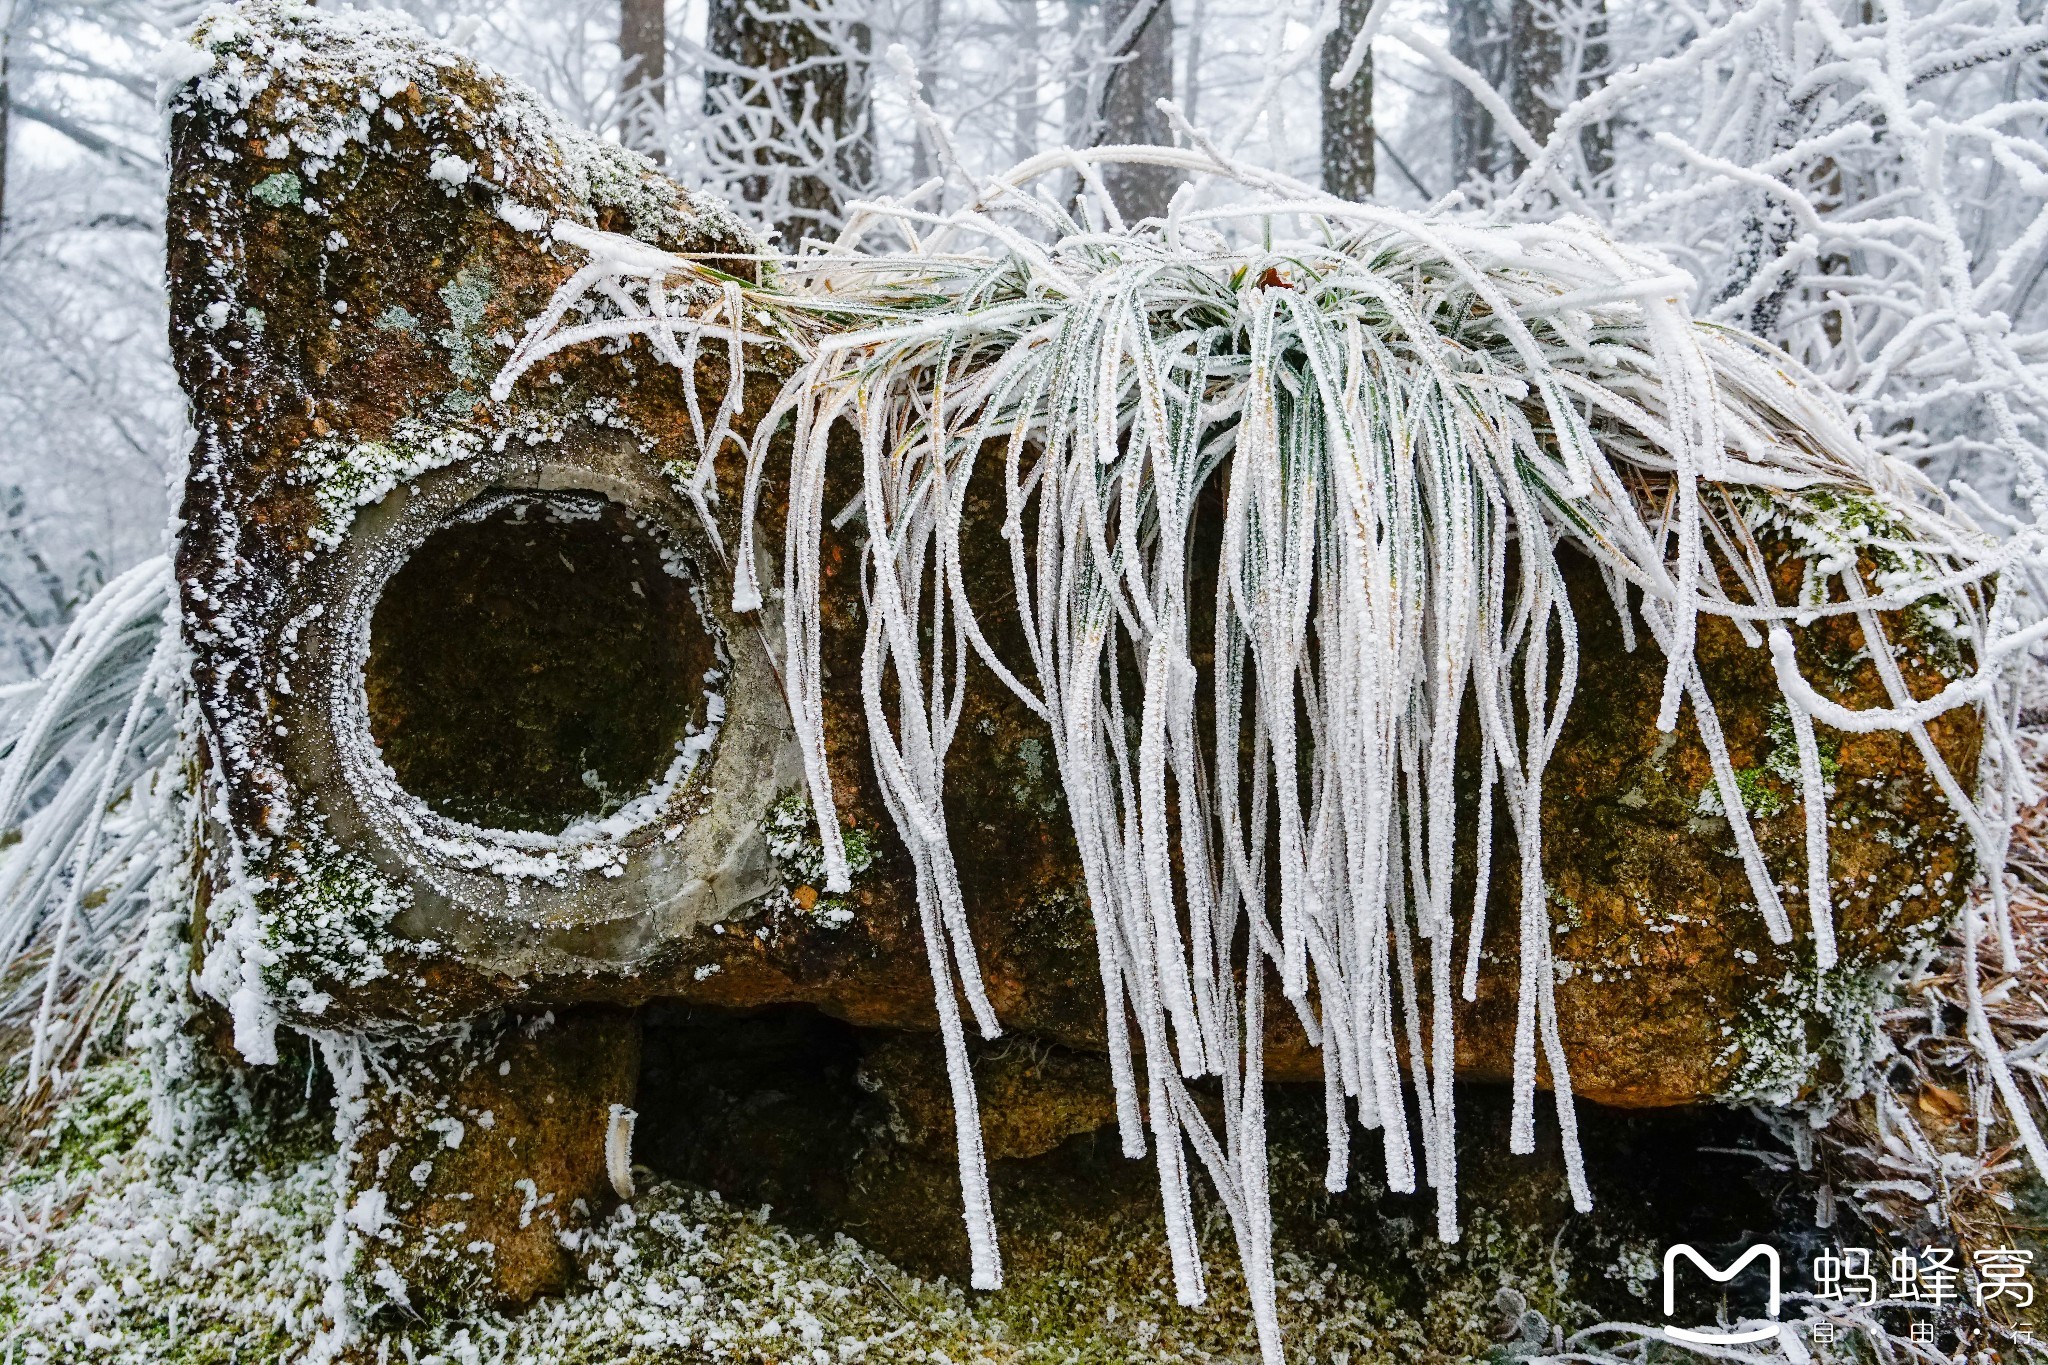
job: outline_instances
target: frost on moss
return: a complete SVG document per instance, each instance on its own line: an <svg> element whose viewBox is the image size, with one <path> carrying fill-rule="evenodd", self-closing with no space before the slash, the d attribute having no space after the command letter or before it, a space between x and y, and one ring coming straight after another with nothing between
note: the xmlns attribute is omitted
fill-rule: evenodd
<svg viewBox="0 0 2048 1365"><path fill-rule="evenodd" d="M1783 701L1772 703L1767 716L1766 737L1771 746L1763 766L1769 773L1796 789L1801 777L1797 744L1788 707ZM1817 729L1816 738L1824 795L1832 798L1840 768L1839 756L1840 742L1834 735Z"/></svg>
<svg viewBox="0 0 2048 1365"><path fill-rule="evenodd" d="M681 211L698 221L701 230L734 241L751 242L752 234L730 206L710 195L694 194L655 174L653 164L642 154L606 140L580 135L558 133L556 141L565 182L570 191L598 210L615 210L624 216L629 234L647 241L658 241Z"/></svg>
<svg viewBox="0 0 2048 1365"><path fill-rule="evenodd" d="M569 1290L517 1313L420 1311L367 1325L348 1318L336 1243L336 1151L325 1098L303 1070L259 1095L216 1068L181 1085L162 1085L163 1054L117 1047L95 1060L51 1127L81 1138L6 1159L0 1183L26 1216L0 1245L0 1330L16 1361L72 1365L222 1365L234 1361L353 1359L439 1365L671 1365L676 1361L904 1365L927 1362L1124 1365L1231 1359L1247 1349L1243 1285L1232 1272L1218 1273L1210 1305L1181 1308L1142 1218L1101 1220L1000 1294L970 1296L948 1280L913 1277L845 1235L807 1236L698 1188L659 1180L590 1230L565 1236L576 1270ZM1302 1359L1368 1365L1440 1365L1477 1358L1486 1348L1503 1293L1557 1321L1583 1315L1567 1290L1574 1257L1538 1230L1480 1210L1455 1248L1420 1235L1404 1217L1388 1221L1428 1288L1416 1303L1356 1264L1348 1238L1280 1254L1276 1266L1286 1323ZM1277 1155L1276 1177L1294 1184L1320 1180L1320 1163L1290 1144ZM1220 1210L1207 1210L1200 1237L1216 1253L1231 1237ZM144 1124L156 1094L159 1124Z"/></svg>
<svg viewBox="0 0 2048 1365"><path fill-rule="evenodd" d="M46 1122L29 1135L29 1143L36 1152L34 1169L53 1178L85 1176L129 1150L146 1132L150 1117L150 1073L143 1055L125 1051L83 1071L66 1097L52 1109Z"/></svg>
<svg viewBox="0 0 2048 1365"><path fill-rule="evenodd" d="M1775 783L1775 773L1762 766L1737 770L1735 777L1737 791L1745 813L1755 818L1768 818L1782 813L1787 807L1787 802ZM1695 804L1698 814L1708 817L1725 817L1726 812L1720 789L1710 780L1701 790Z"/></svg>
<svg viewBox="0 0 2048 1365"><path fill-rule="evenodd" d="M300 450L300 479L312 485L321 516L311 535L322 547L332 549L342 542L359 509L377 502L402 483L425 472L472 457L482 450L482 441L471 433L405 418L396 424L390 441L345 441L330 439L311 442Z"/></svg>
<svg viewBox="0 0 2048 1365"><path fill-rule="evenodd" d="M1895 994L1897 972L1843 964L1825 973L1814 968L1810 960L1752 998L1729 1029L1728 1057L1734 1064L1721 1099L1726 1103L1802 1109L1819 1118L1831 1114L1840 1104L1860 1094L1889 1051L1879 1018Z"/></svg>
<svg viewBox="0 0 2048 1365"><path fill-rule="evenodd" d="M1768 713L1766 737L1771 747L1761 764L1735 771L1736 785L1746 813L1757 818L1770 818L1794 807L1799 800L1801 778L1796 738L1785 702L1773 702ZM1816 733L1823 795L1832 800L1839 771L1839 740L1827 732ZM1701 816L1718 817L1726 814L1718 787L1710 781L1699 794L1695 806Z"/></svg>
<svg viewBox="0 0 2048 1365"><path fill-rule="evenodd" d="M1743 489L1736 502L1751 531L1784 535L1805 565L1799 603L1816 606L1825 601L1829 582L1866 559L1874 569L1869 581L1884 596L1909 597L1914 587L1941 578L1943 567L1921 547L1907 518L1875 492L1819 486L1805 489ZM1939 592L1913 601L1902 614L1915 643L1948 674L1958 674L1965 666L1961 647L1969 635L1951 603Z"/></svg>
<svg viewBox="0 0 2048 1365"><path fill-rule="evenodd" d="M201 994L225 1008L232 1019L234 1049L249 1063L265 1067L279 1062L279 1025L287 1015L302 1023L320 1021L334 1003L334 992L362 986L391 974L386 955L401 947L388 925L409 902L411 893L387 880L367 860L336 847L316 826L309 841L282 845L249 862L229 854L216 868L218 890L204 910L201 961L192 983ZM414 944L413 951L432 951L432 944Z"/></svg>
<svg viewBox="0 0 2048 1365"><path fill-rule="evenodd" d="M400 946L389 925L410 904L411 892L382 874L362 856L332 847L311 851L295 848L278 856L253 892L267 949L262 979L272 998L294 1009L302 1017L319 1018L332 1002L327 986L358 987L391 974L386 956ZM405 945L416 952L426 945Z"/></svg>
<svg viewBox="0 0 2048 1365"><path fill-rule="evenodd" d="M1801 601L1817 603L1829 577L1852 569L1861 555L1873 555L1882 574L1911 575L1907 582L1935 576L1939 571L1926 556L1908 548L1915 540L1904 517L1874 492L1825 486L1795 490L1742 489L1738 496L1740 511L1751 530L1785 535L1809 567ZM1890 593L1895 586L1880 579L1880 586Z"/></svg>
<svg viewBox="0 0 2048 1365"><path fill-rule="evenodd" d="M695 458L668 459L661 464L662 473L679 495L687 497L698 470L698 462Z"/></svg>
<svg viewBox="0 0 2048 1365"><path fill-rule="evenodd" d="M320 1329L321 1229L331 1197L327 1161L268 1161L261 1143L230 1131L217 1136L214 1152L188 1154L192 1163L157 1173L144 1145L114 1154L76 1183L45 1167L13 1172L8 1183L14 1198L41 1203L69 1196L78 1202L68 1216L27 1232L4 1252L5 1278L0 1283L0 1328L22 1362L120 1362L124 1365L210 1365L231 1360L300 1359Z"/></svg>
<svg viewBox="0 0 2048 1365"><path fill-rule="evenodd" d="M1045 742L1034 736L1027 736L1018 742L1017 753L1023 772L1012 788L1012 795L1018 805L1049 817L1057 815L1061 809L1062 794L1050 752Z"/></svg>
<svg viewBox="0 0 2048 1365"><path fill-rule="evenodd" d="M321 1329L323 1236L332 1206L332 1149L308 1051L298 1048L278 1066L248 1073L229 1068L200 1036L199 1019L185 988L191 967L184 914L169 899L152 918L134 961L74 1075L38 1129L0 1153L0 1203L17 1215L0 1230L0 1334L13 1361L189 1365L304 1357Z"/></svg>
<svg viewBox="0 0 2048 1365"><path fill-rule="evenodd" d="M1786 800L1770 782L1771 774L1761 767L1738 771L1736 787L1747 812L1765 818L1781 813L1786 809Z"/></svg>
<svg viewBox="0 0 2048 1365"><path fill-rule="evenodd" d="M812 806L802 789L795 789L778 798L765 815L762 828L764 840L799 907L830 928L850 922L854 911L841 897L820 895L826 876L824 853L817 836ZM874 833L849 824L841 826L849 873L856 877L871 869L879 854L879 843Z"/></svg>
<svg viewBox="0 0 2048 1365"><path fill-rule="evenodd" d="M481 72L469 58L425 33L413 20L390 12L323 10L282 0L239 6L213 5L199 18L188 45L172 49L178 79L166 89L172 112L209 109L229 131L254 112L267 132L254 149L279 169L258 183L261 202L276 208L295 203L311 215L325 214L346 194L360 159L397 129L414 128L431 142L433 154L420 173L439 192L454 193L457 186L496 197L504 220L533 231L560 215L586 222L615 211L637 237L673 249L754 252L760 243L730 207L712 195L689 191L664 179L645 157L603 140L557 116L526 86ZM486 164L528 171L506 183L476 174ZM246 156L251 148L234 132L220 149L223 155ZM279 89L316 97L273 99Z"/></svg>

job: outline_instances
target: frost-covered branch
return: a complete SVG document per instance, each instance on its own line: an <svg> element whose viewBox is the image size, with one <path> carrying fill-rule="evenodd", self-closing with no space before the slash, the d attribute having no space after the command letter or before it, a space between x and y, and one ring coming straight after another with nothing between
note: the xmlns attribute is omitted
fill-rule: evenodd
<svg viewBox="0 0 2048 1365"><path fill-rule="evenodd" d="M2039 517L2048 424L2048 303L2037 286L2048 263L2048 160L2043 154L2048 23L2033 7L2014 11L1957 0L1860 6L1825 0L1765 0L1752 4L1710 3L1680 23L1668 9L1638 6L1603 15L1600 43L1636 58L1560 109L1556 82L1531 117L1512 96L1470 92L1525 163L1490 206L1495 221L1550 218L1560 205L1602 219L1619 238L1665 253L1694 276L1693 301L1703 317L1747 328L1785 348L1838 392L1883 449L1919 464L1943 483L1960 476ZM1426 36L1389 30L1458 82L1498 78L1431 49ZM1484 35L1465 50L1498 56L1498 41ZM1593 29L1581 23L1572 42L1595 53ZM1588 139L1599 135L1607 149L1594 159Z"/></svg>

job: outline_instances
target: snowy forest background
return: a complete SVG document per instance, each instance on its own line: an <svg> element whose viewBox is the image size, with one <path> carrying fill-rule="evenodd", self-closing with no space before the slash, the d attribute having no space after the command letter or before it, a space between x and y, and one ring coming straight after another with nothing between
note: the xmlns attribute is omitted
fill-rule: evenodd
<svg viewBox="0 0 2048 1365"><path fill-rule="evenodd" d="M424 26L531 84L567 116L649 152L681 180L729 194L792 247L831 231L852 199L924 193L927 205L963 203L978 180L1060 146L1193 141L1355 199L1505 220L1579 214L1669 257L1696 313L1775 340L1841 390L1874 439L1947 485L1968 479L1974 512L2038 515L2048 376L2048 25L2040 0L840 0L400 0ZM183 406L167 356L162 272L163 136L155 55L202 11L188 0L0 0L0 678L38 670L78 606L108 575L162 545L182 455ZM1170 172L1126 169L1112 189L1131 215L1163 213L1178 183Z"/></svg>

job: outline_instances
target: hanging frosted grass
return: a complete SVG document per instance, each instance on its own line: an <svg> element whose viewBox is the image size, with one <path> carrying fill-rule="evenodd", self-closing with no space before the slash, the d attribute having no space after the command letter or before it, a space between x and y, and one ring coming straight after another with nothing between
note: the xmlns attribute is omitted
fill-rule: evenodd
<svg viewBox="0 0 2048 1365"><path fill-rule="evenodd" d="M161 556L132 568L103 587L73 620L42 677L0 691L0 828L20 828L20 841L0 865L0 960L12 964L33 946L47 945L47 960L33 988L34 1017L25 1092L34 1093L51 1066L67 985L98 980L141 922L168 834L152 805L150 787L174 756L183 683L170 562ZM31 1002L20 997L0 1002L0 1015L14 1016Z"/></svg>
<svg viewBox="0 0 2048 1365"><path fill-rule="evenodd" d="M1825 794L1812 720L1906 729L1995 868L2023 778L2000 708L1986 708L2002 809L1983 819L1926 736L1925 721L1949 706L1986 701L2044 627L1986 611L1985 580L2040 548L2033 527L1996 546L1945 511L1915 472L1872 453L1828 394L1743 335L1694 324L1678 301L1684 281L1579 223L1487 229L1344 204L1261 172L1241 175L1255 202L1126 229L1105 195L1083 194L1084 223L1021 188L1035 173L1064 168L1090 187L1100 155L1056 153L991 184L976 207L945 216L887 203L854 213L839 247L786 262L775 288L739 287L690 262L564 223L557 233L592 253L498 377L499 396L538 359L580 341L643 335L676 364L706 335L790 345L802 364L754 426L734 569L736 610L760 606L753 528L773 432L792 429L782 581L786 677L831 885L847 883L822 729L818 560L829 430L847 421L861 442L867 619L862 684L882 792L912 860L953 1087L975 1284L1001 1282L956 985L985 1036L998 1031L975 965L943 810L945 767L972 653L1049 725L1093 910L1119 1128L1127 1154L1155 1156L1178 1298L1204 1298L1189 1184L1190 1156L1207 1170L1234 1226L1265 1358L1278 1360L1259 1055L1268 969L1324 1059L1332 1190L1344 1185L1352 1121L1377 1134L1389 1188L1435 1190L1439 1236L1457 1240L1451 994L1475 997L1497 790L1521 859L1512 1150L1534 1149L1538 1058L1550 1073L1574 1202L1589 1206L1558 1019L1540 846L1543 777L1577 686L1577 628L1556 556L1567 543L1599 566L1631 649L1638 621L1667 659L1659 727L1690 705L1759 912L1777 943L1795 931L1758 848L1692 647L1703 611L1772 646L1791 713L1807 819L1807 905L1817 961L1836 960L1827 876ZM1882 511L1881 532L1859 544L1907 565L1870 591L1854 543L1813 569L1797 604L1775 602L1757 531L1810 505L1812 491L1848 491ZM1894 711L1843 713L1797 678L1785 622L1853 611L1874 644ZM1026 660L1002 659L979 630L961 559L966 496L975 475L998 479ZM1948 610L1978 669L1926 704L1906 695L1875 613L1932 603ZM1453 899L1456 736L1468 705L1480 734L1479 883L1465 904ZM1323 225L1319 242L1232 249L1212 227L1294 213ZM1200 735L1190 624L1197 591L1214 607L1213 733ZM2040 1137L1971 990L1972 1025L2031 1156L2048 1170ZM1220 566L1211 582L1191 576L1196 499L1213 486L1223 502ZM1221 1083L1221 1134L1197 1110L1189 1080ZM1214 173L1203 155L1151 148L1144 157ZM707 509L722 424L695 475Z"/></svg>

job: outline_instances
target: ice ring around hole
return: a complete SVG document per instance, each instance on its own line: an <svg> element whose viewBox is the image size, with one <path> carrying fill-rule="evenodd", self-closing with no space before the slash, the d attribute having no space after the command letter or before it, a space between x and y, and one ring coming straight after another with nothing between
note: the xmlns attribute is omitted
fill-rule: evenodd
<svg viewBox="0 0 2048 1365"><path fill-rule="evenodd" d="M717 644L692 597L686 563L623 506L593 492L498 492L477 499L425 538L385 584L373 611L363 681L371 735L398 785L441 816L477 828L551 835L631 816L653 794L668 788L701 757L723 709L714 689L720 668Z"/></svg>

